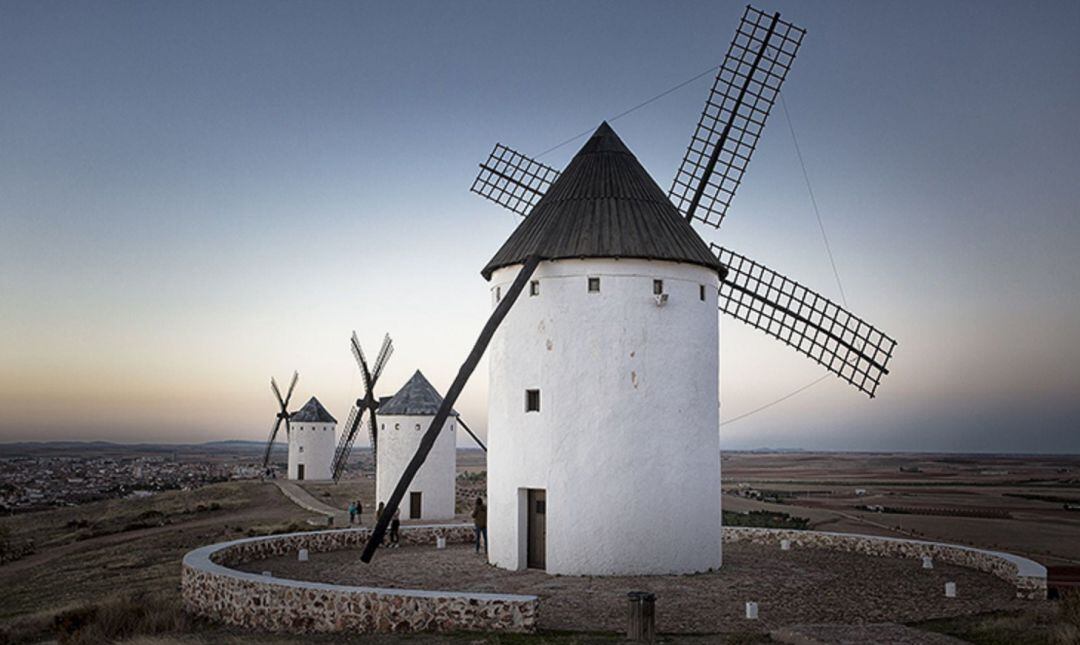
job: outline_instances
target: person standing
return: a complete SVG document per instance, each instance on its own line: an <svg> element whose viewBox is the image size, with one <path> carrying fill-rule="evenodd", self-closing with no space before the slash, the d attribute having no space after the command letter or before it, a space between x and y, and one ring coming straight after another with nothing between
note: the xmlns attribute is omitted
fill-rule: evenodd
<svg viewBox="0 0 1080 645"><path fill-rule="evenodd" d="M392 520L390 524L390 546L393 548L399 548L400 509L396 509Z"/></svg>
<svg viewBox="0 0 1080 645"><path fill-rule="evenodd" d="M486 522L487 514L486 507L481 497L477 497L472 515L476 537L476 541L475 545L476 553L480 552L481 537L483 538L484 552L487 553L487 543Z"/></svg>
<svg viewBox="0 0 1080 645"><path fill-rule="evenodd" d="M349 517L349 521L350 525L354 524L356 519L357 511L357 505L355 501L351 502L348 508Z"/></svg>
<svg viewBox="0 0 1080 645"><path fill-rule="evenodd" d="M362 526L362 515L363 509L361 501L358 498L355 502L356 509L357 523Z"/></svg>
<svg viewBox="0 0 1080 645"><path fill-rule="evenodd" d="M385 508L385 503L381 501L378 504L376 514L374 518L374 524L378 524L384 512ZM380 539L379 546L385 546L385 533Z"/></svg>

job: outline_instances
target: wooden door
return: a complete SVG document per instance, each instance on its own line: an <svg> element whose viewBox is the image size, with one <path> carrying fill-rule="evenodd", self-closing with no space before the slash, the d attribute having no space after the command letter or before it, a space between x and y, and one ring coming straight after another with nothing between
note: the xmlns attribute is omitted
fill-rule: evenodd
<svg viewBox="0 0 1080 645"><path fill-rule="evenodd" d="M304 464L298 464L297 469L297 480L304 480L305 468Z"/></svg>
<svg viewBox="0 0 1080 645"><path fill-rule="evenodd" d="M527 519L527 568L546 569L546 491L542 489L529 489L527 494L528 512Z"/></svg>
<svg viewBox="0 0 1080 645"><path fill-rule="evenodd" d="M410 496L409 519L421 519L422 499L422 492L411 492Z"/></svg>

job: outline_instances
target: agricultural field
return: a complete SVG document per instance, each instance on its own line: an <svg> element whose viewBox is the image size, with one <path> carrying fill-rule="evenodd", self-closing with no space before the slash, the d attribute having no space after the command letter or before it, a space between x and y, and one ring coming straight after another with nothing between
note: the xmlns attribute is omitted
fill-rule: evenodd
<svg viewBox="0 0 1080 645"><path fill-rule="evenodd" d="M1029 557L1047 565L1080 565L1080 457L1060 456L940 455L833 453L768 453L730 452L723 455L724 510L742 512L761 510L786 513L808 519L810 529L913 537L1004 550Z"/></svg>

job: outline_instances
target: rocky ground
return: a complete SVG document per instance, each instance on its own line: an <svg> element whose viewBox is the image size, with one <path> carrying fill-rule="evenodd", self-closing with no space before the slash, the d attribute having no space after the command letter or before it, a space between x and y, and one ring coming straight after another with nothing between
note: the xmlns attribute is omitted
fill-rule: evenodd
<svg viewBox="0 0 1080 645"><path fill-rule="evenodd" d="M932 570L923 570L919 561L887 559L810 549L786 551L749 544L726 545L724 566L719 572L685 576L649 577L553 577L539 571L509 572L490 566L467 545L452 545L444 551L428 547L407 547L382 550L370 565L360 563L357 550L312 555L308 563L297 562L294 556L253 562L241 567L253 572L271 571L275 576L352 585L530 594L541 596L540 625L545 630L614 631L625 629L626 593L635 589L656 593L657 630L667 633L767 632L775 627L803 623L911 623L936 618L970 615L997 610L1022 609L1027 601L1015 600L1013 586L990 575L941 563ZM753 623L744 619L745 601L759 602L760 619ZM945 581L957 581L960 597L946 600L943 593Z"/></svg>

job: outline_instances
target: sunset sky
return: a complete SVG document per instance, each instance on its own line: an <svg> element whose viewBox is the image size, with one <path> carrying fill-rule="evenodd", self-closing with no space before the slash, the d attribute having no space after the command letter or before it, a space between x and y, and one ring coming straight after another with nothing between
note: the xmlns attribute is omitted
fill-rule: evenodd
<svg viewBox="0 0 1080 645"><path fill-rule="evenodd" d="M479 271L515 227L519 218L467 191L480 163L497 141L533 156L721 62L745 2L568 2L282 3L274 2L80 3L0 2L0 406L0 441L61 439L172 442L265 438L276 410L267 380L301 371L295 408L314 394L343 422L361 383L346 340L354 328L372 355L387 330L397 346L378 394L392 394L417 367L444 392L489 313L489 294ZM851 309L899 341L890 374L872 401L835 377L721 430L724 448L797 447L810 449L1080 452L1080 2L770 3L760 5L809 30L783 92ZM837 289L784 112L777 105L723 228L702 233L838 300ZM825 374L818 365L740 322L721 317L721 417L730 420L784 396ZM669 187L713 79L709 75L611 124L663 188ZM475 430L485 430L487 366L482 363L456 407ZM540 158L560 169L584 141L579 139Z"/></svg>

